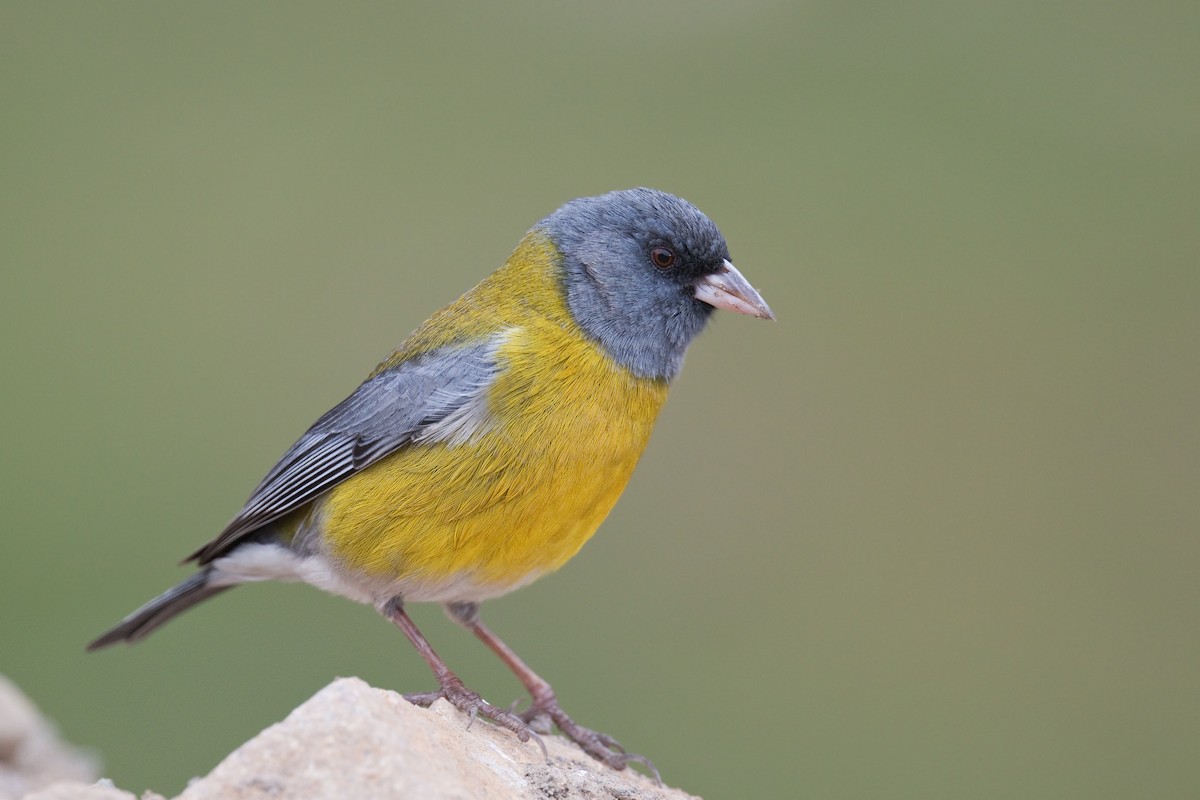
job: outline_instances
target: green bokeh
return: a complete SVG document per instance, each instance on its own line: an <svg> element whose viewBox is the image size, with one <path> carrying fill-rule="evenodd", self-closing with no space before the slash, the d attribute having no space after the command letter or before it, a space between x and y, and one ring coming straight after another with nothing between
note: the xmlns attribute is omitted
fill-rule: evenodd
<svg viewBox="0 0 1200 800"><path fill-rule="evenodd" d="M406 691L432 685L415 652L371 610L298 586L254 586L220 597L138 646L85 655L83 643L184 573L172 564L220 529L279 453L417 323L501 262L529 224L571 197L644 183L688 196L721 225L737 264L777 311L775 325L724 315L695 347L632 486L600 534L563 572L484 609L490 624L552 681L574 716L654 758L670 783L713 797L1066 798L1183 797L1200 785L1200 540L1200 6L1194 4L1017 3L460 4L12 3L0 6L0 349L4 365L0 665L76 741L98 748L119 786L172 793L339 674ZM417 608L417 621L467 679L500 703L518 694L502 667L432 608Z"/></svg>

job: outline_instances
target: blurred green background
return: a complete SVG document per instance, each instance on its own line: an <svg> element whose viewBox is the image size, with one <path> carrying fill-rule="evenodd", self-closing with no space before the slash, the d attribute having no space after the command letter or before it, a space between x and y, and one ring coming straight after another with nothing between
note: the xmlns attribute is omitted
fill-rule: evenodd
<svg viewBox="0 0 1200 800"><path fill-rule="evenodd" d="M606 4L4 3L0 10L0 237L3 404L0 665L76 741L98 749L119 786L172 793L339 674L405 691L433 684L409 644L371 610L300 586L250 586L205 605L138 646L85 655L83 643L186 573L174 563L220 530L275 458L422 319L500 264L530 224L570 198L643 183L687 196L723 227L736 263L777 311L775 325L724 314L694 348L634 481L598 537L563 571L484 609L487 621L552 682L575 717L655 759L669 783L715 797L1064 798L1183 797L1200 785L1200 17L1197 3L610 3ZM432 607L417 608L415 619L466 679L501 704L520 693L500 664Z"/></svg>

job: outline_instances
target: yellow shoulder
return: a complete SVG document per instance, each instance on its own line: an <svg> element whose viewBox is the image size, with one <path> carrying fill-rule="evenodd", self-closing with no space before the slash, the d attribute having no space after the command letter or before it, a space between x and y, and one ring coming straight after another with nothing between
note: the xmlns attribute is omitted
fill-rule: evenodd
<svg viewBox="0 0 1200 800"><path fill-rule="evenodd" d="M535 321L564 327L573 325L566 303L561 270L561 256L549 238L537 231L531 231L522 240L504 264L480 283L453 302L436 312L420 326L391 354L377 366L372 376L420 354L444 347L481 341L509 328L523 328Z"/></svg>

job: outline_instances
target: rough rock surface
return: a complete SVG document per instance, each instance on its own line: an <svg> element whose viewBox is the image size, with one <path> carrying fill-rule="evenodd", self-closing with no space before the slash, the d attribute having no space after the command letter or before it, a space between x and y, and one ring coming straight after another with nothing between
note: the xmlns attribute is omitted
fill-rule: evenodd
<svg viewBox="0 0 1200 800"><path fill-rule="evenodd" d="M77 782L58 782L36 792L27 795L21 800L138 800L133 794L117 789L109 781L102 781L89 785ZM140 800L164 800L161 796L147 791Z"/></svg>
<svg viewBox="0 0 1200 800"><path fill-rule="evenodd" d="M205 778L191 783L178 800L254 800L270 798L417 798L430 800L480 798L528 799L591 798L607 800L682 800L690 795L655 786L652 781L629 770L617 773L594 761L560 737L543 737L551 756L548 763L535 742L521 743L513 735L478 721L468 731L465 716L441 700L428 710L413 706L396 693L372 688L359 679L338 679L287 717L232 753Z"/></svg>
<svg viewBox="0 0 1200 800"><path fill-rule="evenodd" d="M684 792L655 785L650 779L631 770L616 772L591 759L570 742L557 736L543 737L550 755L548 762L535 742L521 743L513 735L478 721L468 731L465 716L441 700L429 709L415 707L393 692L372 688L359 679L336 679L288 716L230 754L208 776L193 780L177 800L330 800L390 798L397 800L568 800L697 800ZM93 786L58 784L30 797L26 800L135 800L131 795L102 782ZM147 792L142 800L157 800L157 796Z"/></svg>
<svg viewBox="0 0 1200 800"><path fill-rule="evenodd" d="M0 674L0 800L13 800L58 781L92 781L98 777L98 764L93 757L66 744L60 739L54 727L38 710L9 680Z"/></svg>

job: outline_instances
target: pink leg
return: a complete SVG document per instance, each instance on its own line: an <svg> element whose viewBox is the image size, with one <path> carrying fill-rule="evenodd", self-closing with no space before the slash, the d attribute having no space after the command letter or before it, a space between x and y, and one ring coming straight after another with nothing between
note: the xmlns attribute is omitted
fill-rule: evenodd
<svg viewBox="0 0 1200 800"><path fill-rule="evenodd" d="M530 693L532 700L530 708L520 714L521 719L544 732L549 732L549 721L590 755L616 770L622 770L630 763L642 764L660 784L661 779L658 771L650 760L637 754L627 753L615 739L605 734L591 730L576 723L560 707L550 684L536 673L510 648L480 621L478 611L478 605L473 603L451 603L444 606L451 617L469 630L504 662Z"/></svg>
<svg viewBox="0 0 1200 800"><path fill-rule="evenodd" d="M434 674L439 684L439 690L435 692L406 694L405 698L418 705L428 706L441 697L460 710L468 714L472 723L479 714L498 725L513 732L520 741L525 742L534 737L548 759L548 753L543 742L524 720L509 711L498 708L488 703L477 693L466 687L458 676L452 672L437 654L406 613L400 600L396 598L386 604L381 610L404 634L419 652Z"/></svg>

